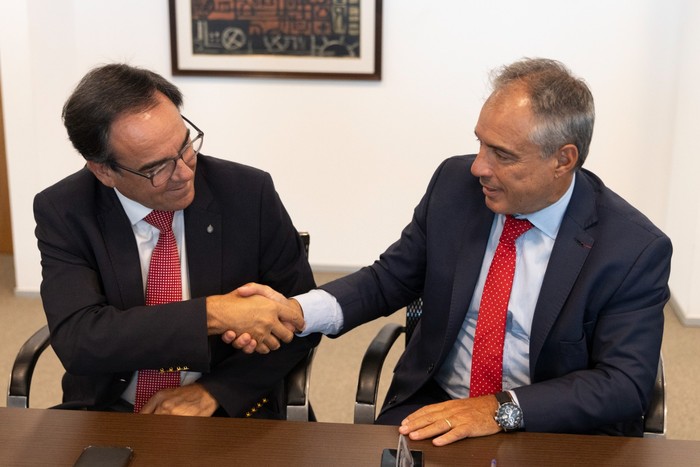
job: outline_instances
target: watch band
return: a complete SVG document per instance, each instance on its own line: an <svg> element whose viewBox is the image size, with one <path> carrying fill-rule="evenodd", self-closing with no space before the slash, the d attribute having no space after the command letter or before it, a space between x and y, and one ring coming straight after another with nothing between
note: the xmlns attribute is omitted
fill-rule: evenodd
<svg viewBox="0 0 700 467"><path fill-rule="evenodd" d="M515 403L509 391L502 391L502 392L496 393L495 396L500 405L507 403Z"/></svg>

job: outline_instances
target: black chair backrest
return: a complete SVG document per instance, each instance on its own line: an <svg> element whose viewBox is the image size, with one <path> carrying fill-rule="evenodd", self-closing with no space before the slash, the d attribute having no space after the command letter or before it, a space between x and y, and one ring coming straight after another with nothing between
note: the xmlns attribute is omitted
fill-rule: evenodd
<svg viewBox="0 0 700 467"><path fill-rule="evenodd" d="M423 302L422 298L417 298L407 306L406 311L405 341L407 345L421 317L422 313Z"/></svg>
<svg viewBox="0 0 700 467"><path fill-rule="evenodd" d="M302 231L298 232L301 239L302 239L307 257L308 257L309 253L310 241L310 234L307 232Z"/></svg>

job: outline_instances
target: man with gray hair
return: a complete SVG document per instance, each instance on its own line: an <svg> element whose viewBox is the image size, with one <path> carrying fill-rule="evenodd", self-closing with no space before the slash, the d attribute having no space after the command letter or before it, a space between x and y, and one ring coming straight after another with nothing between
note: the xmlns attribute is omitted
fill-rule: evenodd
<svg viewBox="0 0 700 467"><path fill-rule="evenodd" d="M483 106L474 132L480 144L478 154L448 158L436 171L407 228L373 265L288 301L267 287L251 285L239 290L243 295L255 293L302 308L306 324L303 334L318 331L335 337L377 317L389 314L422 296L423 314L397 366L377 423L401 425L399 431L413 439L435 438L432 443L440 446L464 438L515 430L640 436L656 373L663 331L663 308L669 298L668 281L672 249L670 240L637 210L605 186L597 176L581 167L588 153L594 122L593 98L586 84L556 60L524 59L500 69L493 79L494 90ZM252 339L239 335L233 345L253 351Z"/></svg>

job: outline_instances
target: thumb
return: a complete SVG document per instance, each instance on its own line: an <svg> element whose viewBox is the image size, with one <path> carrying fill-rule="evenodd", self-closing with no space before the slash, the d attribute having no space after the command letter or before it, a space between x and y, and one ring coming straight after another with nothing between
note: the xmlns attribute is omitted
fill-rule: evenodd
<svg viewBox="0 0 700 467"><path fill-rule="evenodd" d="M251 282L244 285L235 290L239 296L244 297L249 297L255 295L261 295L267 298L271 298L269 295L272 290L270 287L256 283Z"/></svg>
<svg viewBox="0 0 700 467"><path fill-rule="evenodd" d="M303 315L303 311L299 303L295 299L290 299L288 302L288 306L278 308L278 316L281 322L291 323L297 331L303 331L305 327L305 323Z"/></svg>

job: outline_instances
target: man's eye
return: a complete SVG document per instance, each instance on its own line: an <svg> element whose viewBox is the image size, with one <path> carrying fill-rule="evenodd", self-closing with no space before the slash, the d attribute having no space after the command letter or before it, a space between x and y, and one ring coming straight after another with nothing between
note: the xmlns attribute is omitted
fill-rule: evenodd
<svg viewBox="0 0 700 467"><path fill-rule="evenodd" d="M157 166L148 172L151 177L155 176L167 166L167 163L160 164L162 165Z"/></svg>
<svg viewBox="0 0 700 467"><path fill-rule="evenodd" d="M510 154L506 152L504 152L500 150L494 150L494 153L499 161L504 161L504 162L513 160L513 156Z"/></svg>

